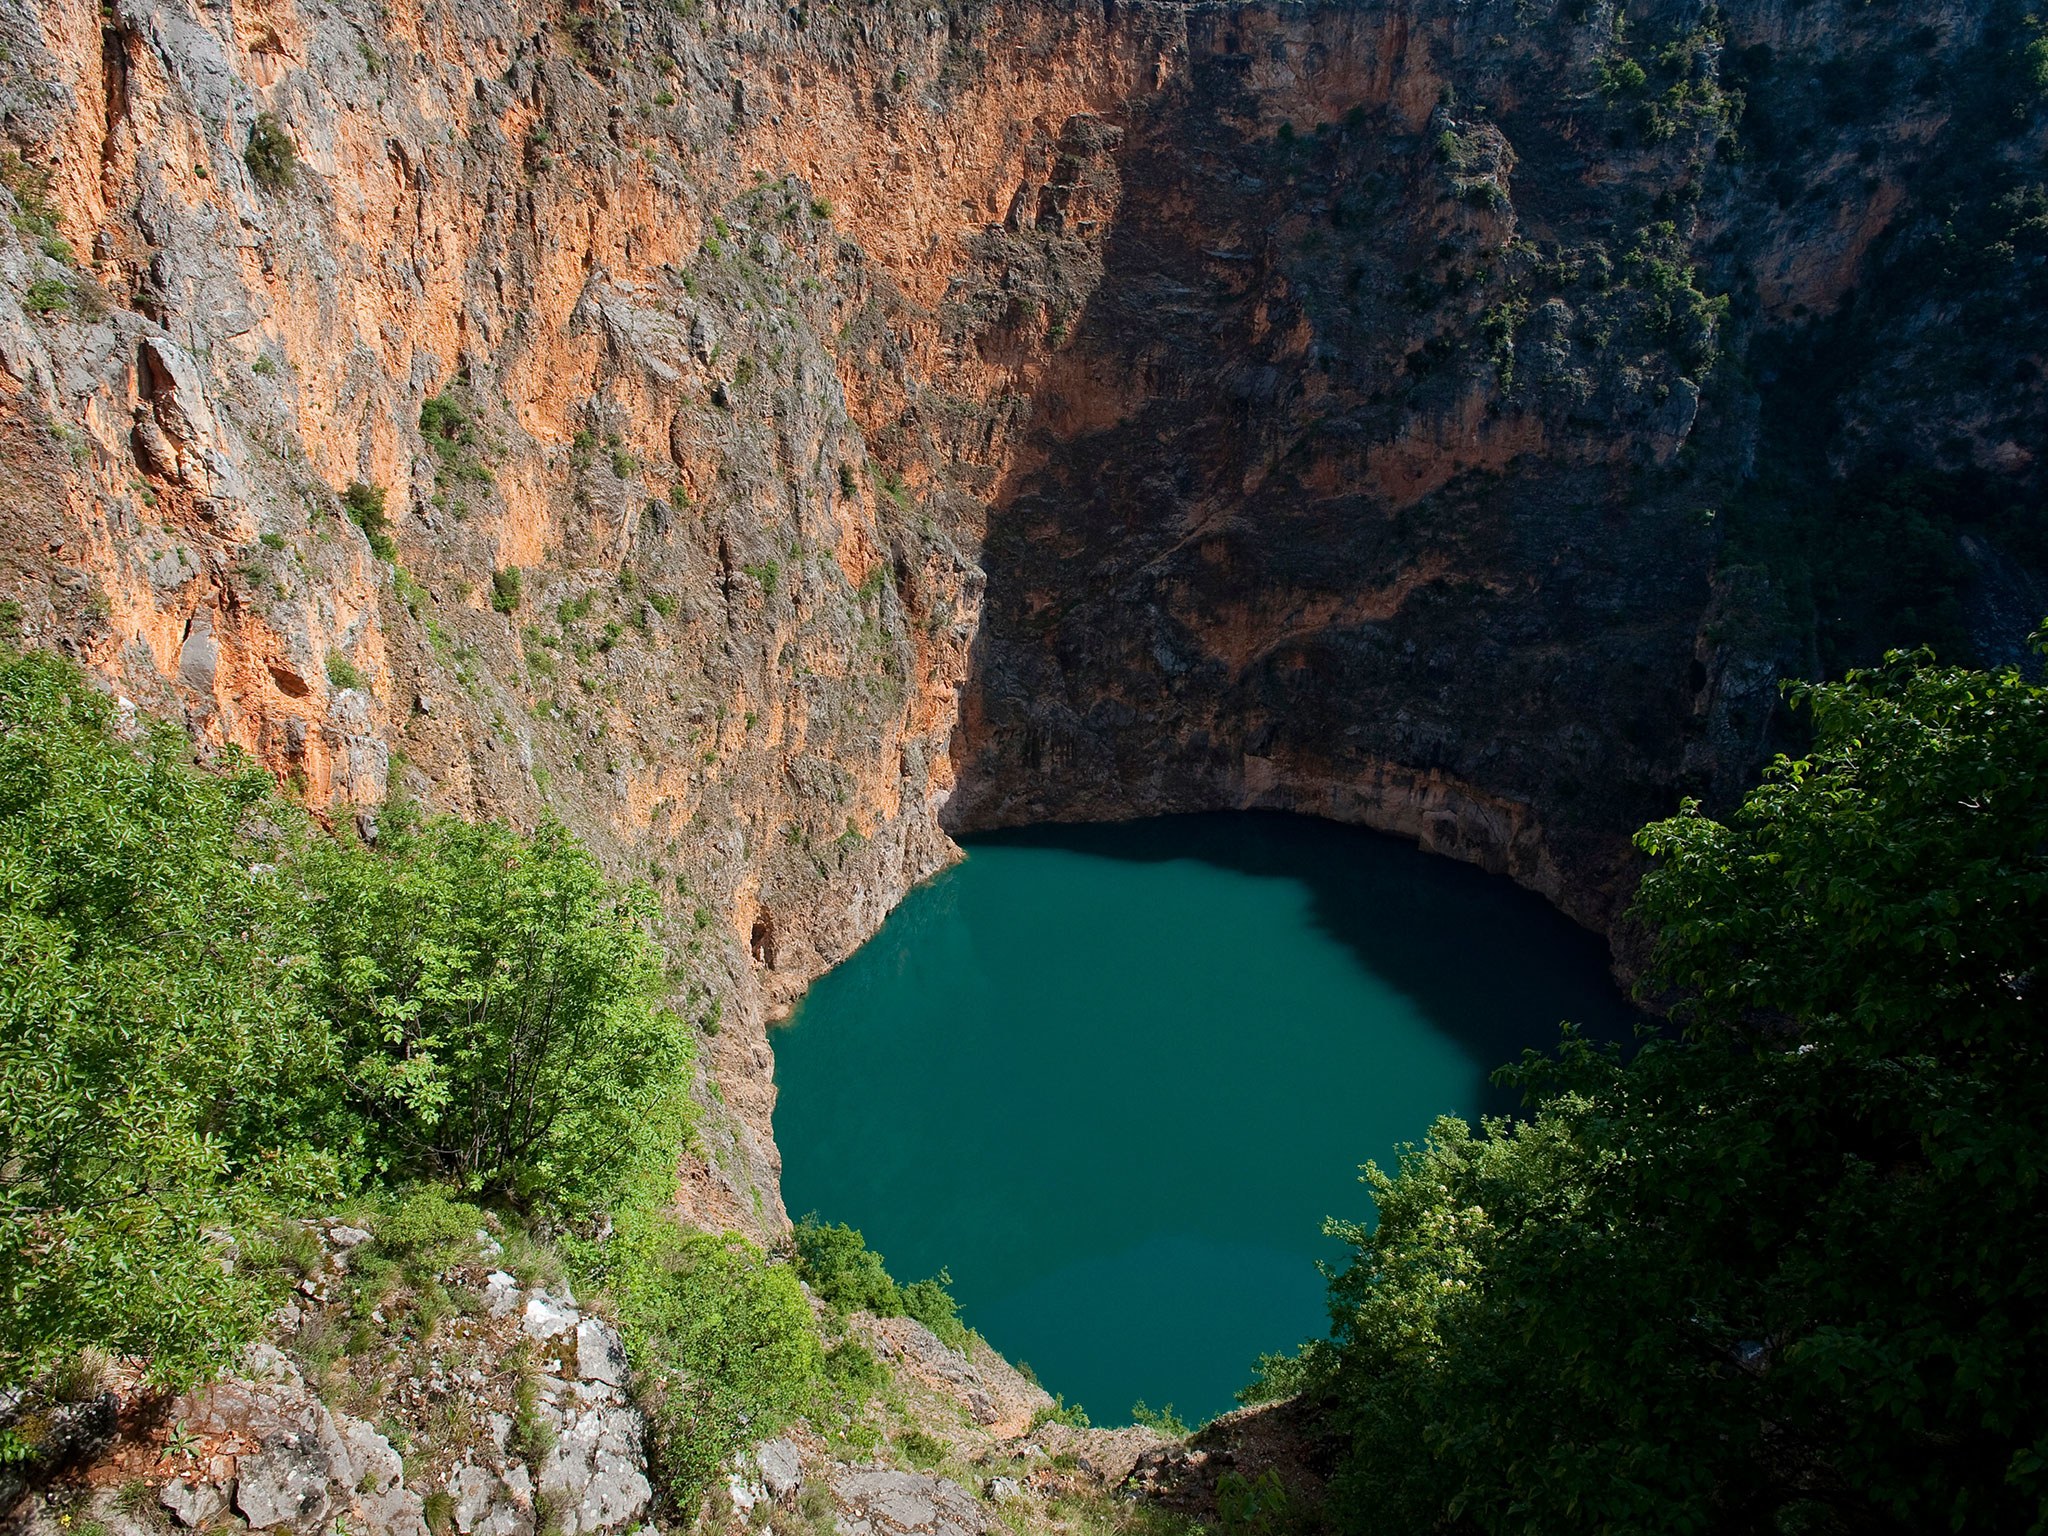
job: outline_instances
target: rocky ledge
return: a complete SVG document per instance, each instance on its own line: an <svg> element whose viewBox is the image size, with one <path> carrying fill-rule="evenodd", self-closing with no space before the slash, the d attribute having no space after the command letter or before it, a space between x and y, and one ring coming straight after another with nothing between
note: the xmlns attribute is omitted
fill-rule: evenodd
<svg viewBox="0 0 2048 1536"><path fill-rule="evenodd" d="M23 1536L165 1536L178 1530L329 1536L593 1536L697 1519L702 1530L770 1527L782 1536L984 1536L1000 1527L1021 1533L1070 1530L1075 1504L1147 1497L1174 1508L1212 1504L1216 1474L1234 1466L1255 1471L1295 1455L1291 1438L1228 1429L1193 1451L1146 1428L1079 1428L1062 1421L1053 1398L977 1338L955 1350L914 1319L856 1312L829 1320L831 1332L869 1351L888 1376L863 1425L799 1422L741 1452L700 1511L663 1505L627 1349L596 1297L580 1302L541 1245L479 1230L470 1249L426 1281L407 1303L377 1301L379 1284L364 1284L381 1251L364 1228L333 1220L300 1224L292 1241L300 1269L293 1297L231 1374L171 1398L145 1389L137 1361L114 1365L106 1392L72 1411L68 1467L16 1510ZM1257 1431L1272 1424L1257 1414L1231 1416Z"/></svg>

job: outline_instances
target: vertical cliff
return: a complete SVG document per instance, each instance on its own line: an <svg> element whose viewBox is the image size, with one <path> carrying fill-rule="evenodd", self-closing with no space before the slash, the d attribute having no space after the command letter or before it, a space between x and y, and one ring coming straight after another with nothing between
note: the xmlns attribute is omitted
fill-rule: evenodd
<svg viewBox="0 0 2048 1536"><path fill-rule="evenodd" d="M663 896L724 1102L685 1197L705 1219L778 1224L765 1020L952 852L944 827L1232 805L1275 805L1368 822L1509 872L1599 926L1629 887L1627 832L1686 793L1724 794L1769 749L1775 679L1923 633L1996 649L2038 604L2042 258L2037 33L1991 0L1910 13L1897 5L1302 4L959 1L942 7L435 0L34 0L0 12L0 167L12 229L0 242L0 579L10 631L75 653L136 703L183 716L205 750L245 749L338 819L400 792L470 814L561 818Z"/></svg>
<svg viewBox="0 0 2048 1536"><path fill-rule="evenodd" d="M1509 873L1603 928L1632 884L1627 835L1689 794L1724 800L1771 749L1777 678L1869 659L1895 642L2010 655L2043 602L2038 477L2042 406L2037 340L1990 328L1992 313L2041 313L2041 80L2021 66L2029 25L1992 8L1944 10L1482 6L1193 9L1178 77L1067 147L1068 176L1106 229L1086 303L1040 299L1052 362L984 537L989 600L959 744L964 787L947 812L955 826L1235 804L1277 806L1369 822ZM991 241L1001 285L1057 256L1073 229L1042 205Z"/></svg>

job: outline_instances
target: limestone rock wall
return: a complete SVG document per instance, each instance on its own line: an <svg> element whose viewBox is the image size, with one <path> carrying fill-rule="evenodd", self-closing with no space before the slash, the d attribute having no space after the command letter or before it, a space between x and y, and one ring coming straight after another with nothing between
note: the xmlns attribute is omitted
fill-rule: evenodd
<svg viewBox="0 0 2048 1536"><path fill-rule="evenodd" d="M1228 805L1278 806L1363 821L1514 874L1591 924L1609 925L1631 880L1626 833L1686 793L1727 794L1769 749L1776 679L1813 659L1774 573L1724 544L1725 519L1824 381L1828 418L1793 435L1810 461L1847 470L1877 441L2025 489L2038 473L2041 331L1968 323L1914 262L1943 225L1943 155L2011 168L2042 149L2040 113L1988 129L1959 93L1996 76L2012 31L1995 5L1569 5L992 0L841 6L749 0L18 0L1 11L0 584L7 630L75 653L136 704L184 718L205 751L246 750L338 819L400 791L466 814L561 818L663 897L718 1090L683 1202L702 1221L779 1226L766 1021L953 853L946 828ZM2021 317L2042 303L2024 198L1975 286ZM1983 560L2021 611L2031 577L1995 549Z"/></svg>

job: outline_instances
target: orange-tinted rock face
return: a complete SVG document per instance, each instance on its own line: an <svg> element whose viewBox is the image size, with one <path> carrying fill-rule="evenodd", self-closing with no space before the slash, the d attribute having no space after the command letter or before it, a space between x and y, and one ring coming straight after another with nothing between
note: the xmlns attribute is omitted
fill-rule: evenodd
<svg viewBox="0 0 2048 1536"><path fill-rule="evenodd" d="M1802 657L1770 576L1729 575L1711 515L1751 471L1777 409L1762 373L1713 365L1765 336L1811 362L1816 317L1853 312L1866 359L1834 381L1849 432L1888 429L2022 483L2038 462L2039 380L2013 361L1931 406L1898 362L1948 344L1913 305L1869 306L1928 197L1929 158L1958 132L1922 96L1803 120L1797 63L1916 24L1931 68L1972 58L1983 8L1921 20L1829 5L1712 19L1661 0L1618 35L1610 9L1527 18L1508 5L1246 5L976 0L943 8L364 3L37 0L8 14L0 95L17 232L0 239L0 579L29 642L65 646L139 703L183 718L206 748L247 750L318 806L374 803L398 787L465 814L565 818L621 872L654 879L699 976L690 992L725 1099L684 1199L705 1220L777 1224L765 1021L953 852L942 826L1231 805L1279 806L1376 824L1510 873L1599 924L1628 886L1626 832L1685 793L1724 791L1757 761L1777 673ZM1768 166L1729 155L1728 59L1783 142ZM261 118L293 142L289 181L258 182L242 152ZM1640 93L1610 68L1631 53L1649 62Z"/></svg>

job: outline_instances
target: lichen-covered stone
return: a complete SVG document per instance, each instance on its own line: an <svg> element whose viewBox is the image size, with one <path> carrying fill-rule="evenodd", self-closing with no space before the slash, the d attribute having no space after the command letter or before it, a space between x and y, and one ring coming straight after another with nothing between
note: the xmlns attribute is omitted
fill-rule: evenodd
<svg viewBox="0 0 2048 1536"><path fill-rule="evenodd" d="M624 1345L616 1329L601 1319L586 1317L577 1325L576 1340L577 1344L576 1363L578 1375L585 1381L623 1387L628 1379L629 1365Z"/></svg>
<svg viewBox="0 0 2048 1536"><path fill-rule="evenodd" d="M635 1520L650 1503L653 1492L645 1474L644 1424L637 1410L623 1407L594 1407L567 1417L537 1475L536 1488L561 1500L564 1536L609 1529Z"/></svg>
<svg viewBox="0 0 2048 1536"><path fill-rule="evenodd" d="M841 1536L980 1536L992 1525L986 1509L972 1494L949 1480L917 1473L888 1470L849 1470L840 1472L832 1479L832 1490L841 1507L835 1526Z"/></svg>

